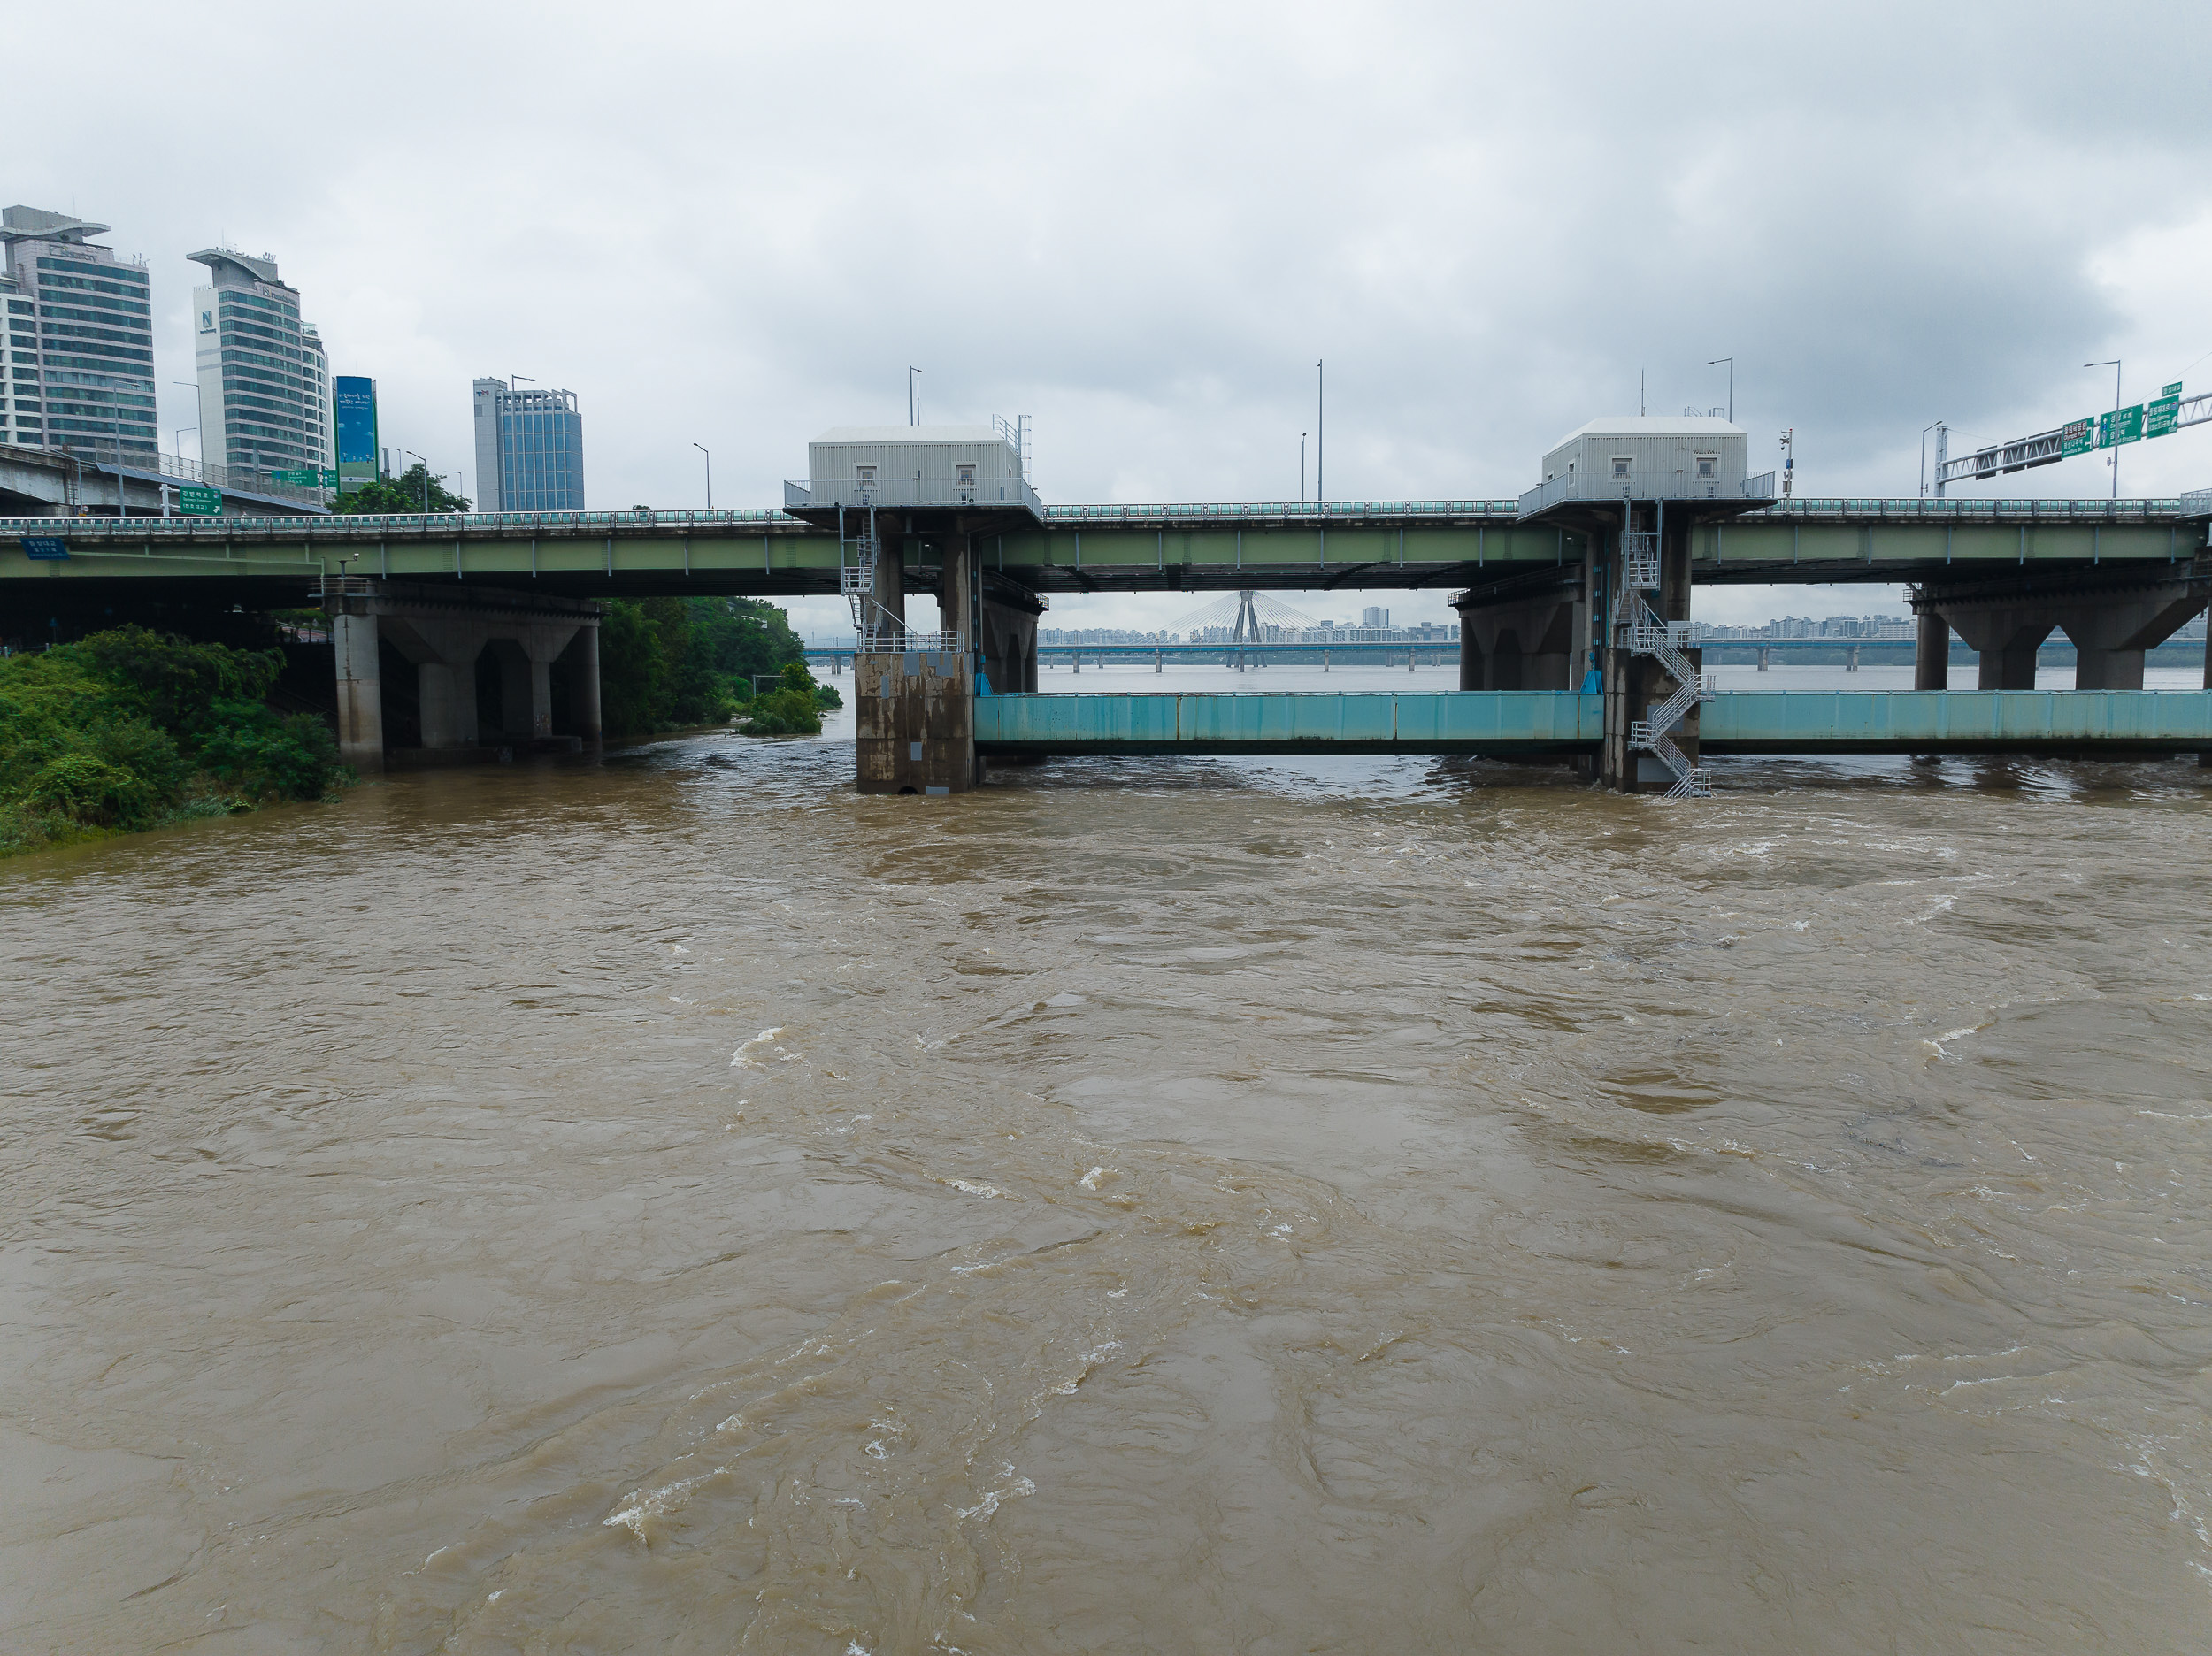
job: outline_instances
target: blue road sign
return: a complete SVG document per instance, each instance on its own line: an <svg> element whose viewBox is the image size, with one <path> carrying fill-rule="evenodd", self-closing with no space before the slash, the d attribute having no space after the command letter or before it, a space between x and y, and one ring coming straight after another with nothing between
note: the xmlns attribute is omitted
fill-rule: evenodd
<svg viewBox="0 0 2212 1656"><path fill-rule="evenodd" d="M58 537L40 537L20 536L20 544L26 557L35 560L65 560L69 556L66 540Z"/></svg>

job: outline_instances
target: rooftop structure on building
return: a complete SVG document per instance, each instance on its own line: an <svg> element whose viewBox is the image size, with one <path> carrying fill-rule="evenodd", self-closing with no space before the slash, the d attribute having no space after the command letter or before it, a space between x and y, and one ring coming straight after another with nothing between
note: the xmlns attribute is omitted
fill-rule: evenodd
<svg viewBox="0 0 2212 1656"><path fill-rule="evenodd" d="M1592 507L1633 502L1691 502L1705 512L1734 512L1765 505L1773 498L1772 473L1747 476L1747 433L1724 418L1621 416L1591 421L1563 438L1543 457L1543 483L1520 497L1520 516L1528 518L1559 510L1578 517Z"/></svg>
<svg viewBox="0 0 2212 1656"><path fill-rule="evenodd" d="M1042 506L1026 478L1018 424L996 418L988 426L898 426L833 427L809 444L809 479L786 486L786 507L818 511L826 508L880 507L940 509L960 512L1010 511L1041 518Z"/></svg>
<svg viewBox="0 0 2212 1656"><path fill-rule="evenodd" d="M158 451L149 277L143 260L124 257L94 240L111 226L46 210L15 204L0 211L0 309L6 310L6 372L0 385L0 441L31 448L62 448L110 462L152 463Z"/></svg>
<svg viewBox="0 0 2212 1656"><path fill-rule="evenodd" d="M580 511L585 509L580 411L575 394L567 390L520 388L498 379L480 378L472 382L478 511Z"/></svg>
<svg viewBox="0 0 2212 1656"><path fill-rule="evenodd" d="M275 260L216 247L188 256L208 268L211 280L193 291L202 458L263 477L277 472L323 472L335 466L327 359L317 329L301 319L301 295L281 280Z"/></svg>

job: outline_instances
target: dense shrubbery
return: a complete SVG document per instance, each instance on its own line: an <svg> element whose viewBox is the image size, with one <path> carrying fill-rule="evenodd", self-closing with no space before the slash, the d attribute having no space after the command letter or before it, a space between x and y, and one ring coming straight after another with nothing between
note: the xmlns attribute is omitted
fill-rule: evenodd
<svg viewBox="0 0 2212 1656"><path fill-rule="evenodd" d="M804 663L795 663L785 666L776 686L755 697L742 712L741 730L749 735L818 734L821 728L820 714L825 705L818 698L825 693L834 699L835 694L816 686ZM828 705L842 705L833 701Z"/></svg>
<svg viewBox="0 0 2212 1656"><path fill-rule="evenodd" d="M280 715L263 702L282 667L281 652L236 649L127 626L49 651L0 659L0 854L109 831L134 831L188 816L221 814L269 799L319 799L349 778L326 724L313 715Z"/></svg>
<svg viewBox="0 0 2212 1656"><path fill-rule="evenodd" d="M609 736L630 736L728 722L754 702L753 677L797 669L804 678L803 648L781 610L764 602L738 598L664 599L612 602L601 630L602 717ZM785 694L787 686L780 683L763 701ZM825 706L842 705L831 691ZM819 731L818 717L805 730Z"/></svg>

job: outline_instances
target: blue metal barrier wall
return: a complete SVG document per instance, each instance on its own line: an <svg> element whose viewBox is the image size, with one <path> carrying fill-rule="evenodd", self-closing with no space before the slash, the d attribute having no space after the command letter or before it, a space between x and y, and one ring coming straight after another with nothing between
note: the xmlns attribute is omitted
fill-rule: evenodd
<svg viewBox="0 0 2212 1656"><path fill-rule="evenodd" d="M1014 694L979 698L974 708L978 749L1003 754L1467 753L1507 755L1594 752L1602 738L1602 697L1563 691L1438 694ZM1706 754L1981 752L2165 753L2212 750L2212 692L2052 691L1932 692L1751 692L1718 694L1701 709L1701 742Z"/></svg>

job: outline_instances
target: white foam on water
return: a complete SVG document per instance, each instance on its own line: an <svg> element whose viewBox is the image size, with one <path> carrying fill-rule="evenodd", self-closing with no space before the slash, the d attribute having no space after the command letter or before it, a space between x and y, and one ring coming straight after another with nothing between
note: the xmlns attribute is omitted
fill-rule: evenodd
<svg viewBox="0 0 2212 1656"><path fill-rule="evenodd" d="M750 1049L773 1040L783 1032L783 1026L776 1026L764 1031L740 1046L733 1054L732 1067L762 1068L749 1054Z"/></svg>

